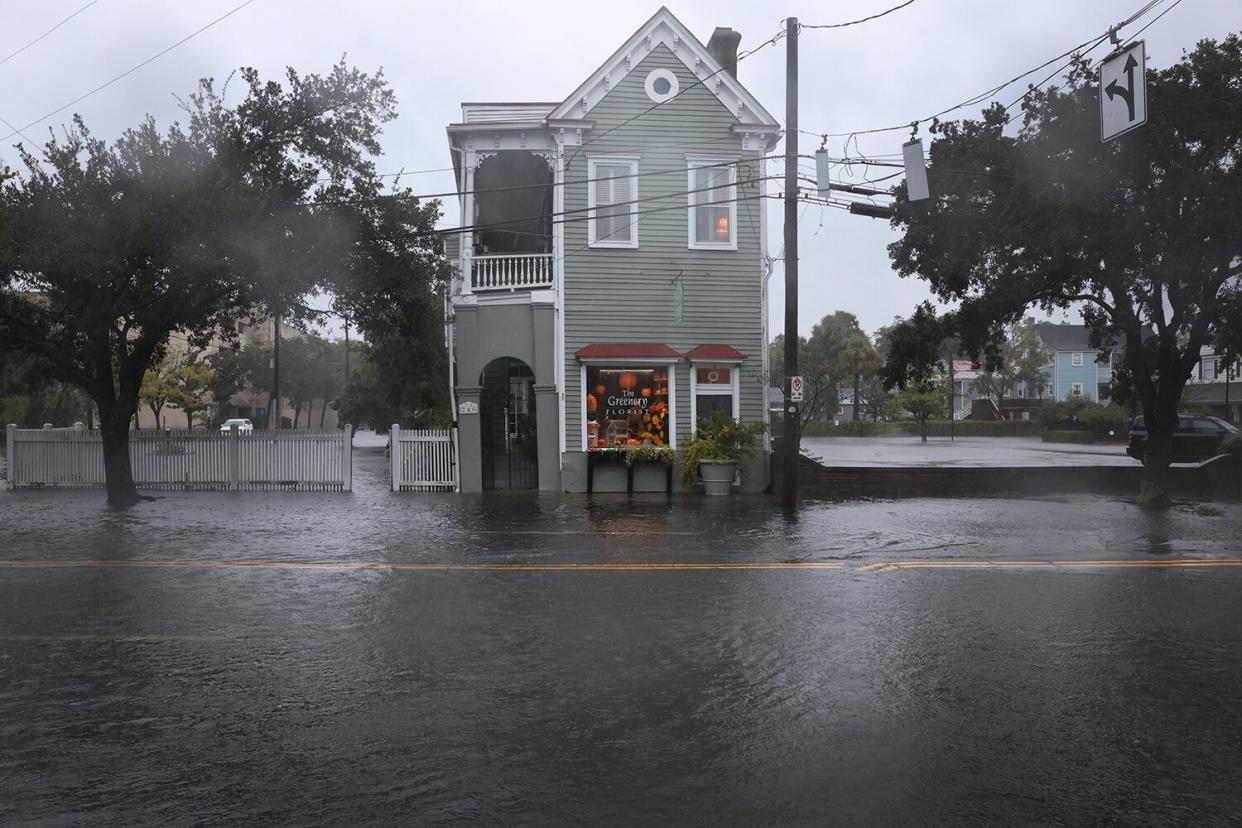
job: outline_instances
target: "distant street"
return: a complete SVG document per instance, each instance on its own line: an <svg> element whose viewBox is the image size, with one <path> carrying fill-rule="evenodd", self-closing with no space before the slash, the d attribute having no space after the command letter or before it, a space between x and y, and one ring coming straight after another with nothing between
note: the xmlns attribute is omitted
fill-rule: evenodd
<svg viewBox="0 0 1242 828"><path fill-rule="evenodd" d="M354 495L171 494L121 515L105 511L100 493L0 493L0 670L2 678L0 821L112 824L147 822L581 824L584 813L596 824L1225 824L1242 812L1239 680L1242 675L1241 510L1206 518L1181 510L1150 518L1128 504L1100 499L876 502L807 507L797 524L785 525L764 498L640 497L391 495L381 451L359 452Z"/></svg>

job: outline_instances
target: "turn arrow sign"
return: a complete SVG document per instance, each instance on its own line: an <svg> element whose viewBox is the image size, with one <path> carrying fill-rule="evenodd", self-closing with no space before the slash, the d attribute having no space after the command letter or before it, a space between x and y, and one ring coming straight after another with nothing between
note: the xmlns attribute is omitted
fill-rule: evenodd
<svg viewBox="0 0 1242 828"><path fill-rule="evenodd" d="M1101 139L1107 141L1145 123L1146 119L1145 46L1144 41L1137 41L1105 59L1099 68L1100 98Z"/></svg>
<svg viewBox="0 0 1242 828"><path fill-rule="evenodd" d="M1127 87L1122 87L1114 80L1108 84L1105 91L1110 100L1116 96L1121 96L1128 106L1128 120L1135 121L1134 86L1133 70L1139 65L1131 52L1127 57L1124 67L1127 78Z"/></svg>

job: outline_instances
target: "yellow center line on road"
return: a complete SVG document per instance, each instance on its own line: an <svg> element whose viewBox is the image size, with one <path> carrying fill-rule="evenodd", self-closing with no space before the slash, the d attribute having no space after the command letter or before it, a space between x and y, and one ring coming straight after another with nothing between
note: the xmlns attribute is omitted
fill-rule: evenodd
<svg viewBox="0 0 1242 828"><path fill-rule="evenodd" d="M173 569L348 570L448 571L532 572L583 571L732 571L790 569L830 570L845 568L842 562L805 562L799 563L777 562L709 563L682 562L610 563L449 563L419 562L319 562L239 561L177 561L139 560L117 561L93 560L72 560L68 561L0 561L0 569Z"/></svg>
<svg viewBox="0 0 1242 828"><path fill-rule="evenodd" d="M238 561L210 560L203 561L137 560L0 560L0 570L75 569L180 569L328 571L382 570L420 572L677 572L704 571L833 570L888 573L907 570L1074 570L1242 567L1242 559L1105 560L1037 560L1015 561L959 560L913 561L883 561L850 567L844 562L678 562L510 563L389 562L379 561L356 562Z"/></svg>

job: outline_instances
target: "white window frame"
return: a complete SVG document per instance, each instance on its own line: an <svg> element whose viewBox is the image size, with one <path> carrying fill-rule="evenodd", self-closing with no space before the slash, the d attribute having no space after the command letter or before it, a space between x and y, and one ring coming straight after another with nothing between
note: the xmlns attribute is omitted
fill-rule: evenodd
<svg viewBox="0 0 1242 828"><path fill-rule="evenodd" d="M700 362L691 362L690 371L690 432L692 439L697 429L697 396L701 394L706 395L729 395L732 399L732 416L734 420L740 419L740 361L711 360ZM712 368L729 368L731 381L727 384L711 385L698 383L698 370Z"/></svg>
<svg viewBox="0 0 1242 828"><path fill-rule="evenodd" d="M1084 356L1083 352L1073 352L1071 355L1071 367L1082 367L1084 364Z"/></svg>
<svg viewBox="0 0 1242 828"><path fill-rule="evenodd" d="M738 159L687 156L688 210L688 248L698 250L737 250L737 175ZM695 200L700 193L696 192L695 171L704 167L719 167L728 171L730 180L726 193L728 199L730 238L729 242L700 242L696 240Z"/></svg>
<svg viewBox="0 0 1242 828"><path fill-rule="evenodd" d="M1072 383L1071 382L1070 397L1084 398L1084 384L1080 382Z"/></svg>
<svg viewBox="0 0 1242 828"><path fill-rule="evenodd" d="M638 166L640 155L610 155L608 156L588 156L588 188L587 192L588 220L588 246L592 248L635 249L639 247L638 198ZM624 165L628 167L631 184L630 191L630 239L598 238L597 232L596 193L597 166L601 164L612 165Z"/></svg>

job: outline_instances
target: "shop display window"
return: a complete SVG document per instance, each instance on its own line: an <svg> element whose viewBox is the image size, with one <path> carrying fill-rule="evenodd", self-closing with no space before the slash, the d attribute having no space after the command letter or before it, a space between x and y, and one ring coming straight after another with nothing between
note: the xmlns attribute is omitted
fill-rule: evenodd
<svg viewBox="0 0 1242 828"><path fill-rule="evenodd" d="M608 367L589 365L586 369L585 405L587 449L616 449L645 444L660 446L668 445L671 427L669 423L669 366L643 367Z"/></svg>

